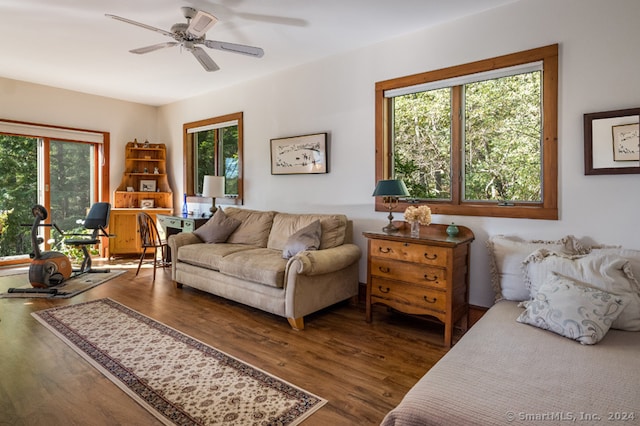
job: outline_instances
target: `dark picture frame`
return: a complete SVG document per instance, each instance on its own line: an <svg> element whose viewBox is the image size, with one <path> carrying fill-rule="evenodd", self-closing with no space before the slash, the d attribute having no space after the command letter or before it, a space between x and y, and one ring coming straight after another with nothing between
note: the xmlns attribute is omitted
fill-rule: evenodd
<svg viewBox="0 0 640 426"><path fill-rule="evenodd" d="M155 192L156 190L156 180L140 180L140 192Z"/></svg>
<svg viewBox="0 0 640 426"><path fill-rule="evenodd" d="M640 174L640 140L637 135L637 127L640 120L640 108L624 109L584 114L584 155L585 175L636 174ZM626 140L624 145L621 141L621 132L625 132L627 137L635 138L635 140ZM633 159L634 149L638 154L638 159Z"/></svg>
<svg viewBox="0 0 640 426"><path fill-rule="evenodd" d="M308 135L283 138L271 139L271 175L296 174L321 174L328 173L327 133L317 133Z"/></svg>

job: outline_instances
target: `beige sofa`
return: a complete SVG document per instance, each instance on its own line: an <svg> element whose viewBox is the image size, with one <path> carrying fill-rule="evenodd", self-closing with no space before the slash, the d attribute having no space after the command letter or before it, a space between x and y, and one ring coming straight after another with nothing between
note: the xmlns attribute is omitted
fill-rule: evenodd
<svg viewBox="0 0 640 426"><path fill-rule="evenodd" d="M293 214L228 207L223 210L227 217L242 221L223 243L204 243L195 233L182 233L170 236L168 242L173 258L171 269L172 278L179 288L185 285L195 288L287 318L293 329L300 330L304 328L304 316L344 300L358 296L358 261L361 255L359 247L352 243L352 224L344 215L316 214ZM317 220L321 223L321 238L318 250L304 250L287 259L283 259L283 251L291 235L311 224Z"/></svg>

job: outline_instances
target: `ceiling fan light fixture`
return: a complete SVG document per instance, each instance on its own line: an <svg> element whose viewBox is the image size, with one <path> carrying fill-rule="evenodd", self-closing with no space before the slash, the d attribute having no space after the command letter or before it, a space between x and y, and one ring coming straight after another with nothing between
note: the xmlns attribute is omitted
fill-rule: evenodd
<svg viewBox="0 0 640 426"><path fill-rule="evenodd" d="M172 26L170 32L162 29L111 14L104 14L107 17L162 34L173 39L174 41L162 43L130 50L130 53L143 54L170 47L177 46L191 53L206 71L216 71L220 69L210 56L201 48L197 46L201 44L211 49L231 52L259 58L263 56L264 52L261 48L247 45L209 40L205 39L205 34L218 20L213 14L190 7L182 7L181 9L188 23L177 23Z"/></svg>
<svg viewBox="0 0 640 426"><path fill-rule="evenodd" d="M217 18L213 15L202 10L198 10L195 16L191 20L187 31L194 36L198 38L203 37L206 33L213 25L217 23Z"/></svg>

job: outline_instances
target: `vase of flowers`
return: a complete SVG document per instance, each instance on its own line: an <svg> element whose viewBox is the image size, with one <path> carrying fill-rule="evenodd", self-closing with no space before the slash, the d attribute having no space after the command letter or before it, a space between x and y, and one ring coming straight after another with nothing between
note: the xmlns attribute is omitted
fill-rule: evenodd
<svg viewBox="0 0 640 426"><path fill-rule="evenodd" d="M429 207L425 205L417 206L410 206L405 210L404 215L404 219L411 224L411 237L419 237L420 231L420 226L423 225L428 226L431 222L431 211Z"/></svg>

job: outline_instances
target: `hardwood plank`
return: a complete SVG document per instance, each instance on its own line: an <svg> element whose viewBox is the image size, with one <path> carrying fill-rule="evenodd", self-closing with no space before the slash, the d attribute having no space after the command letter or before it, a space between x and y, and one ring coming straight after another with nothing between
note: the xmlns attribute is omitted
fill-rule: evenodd
<svg viewBox="0 0 640 426"><path fill-rule="evenodd" d="M138 277L134 276L137 263L131 260L126 274L71 299L54 300L38 299L0 299L0 424L22 425L105 424L160 424L156 419L30 316L31 312L52 307L108 297L274 375L327 399L329 403L305 421L305 425L323 425L379 424L386 413L399 403L403 396L446 351L442 346L443 326L393 312L382 306L373 306L373 321L366 324L364 303L342 303L305 318L305 330L294 331L285 319L184 286L179 290L172 285L168 270L158 270L155 284L151 279L152 269L143 268ZM0 291L23 284L24 276L0 277Z"/></svg>

